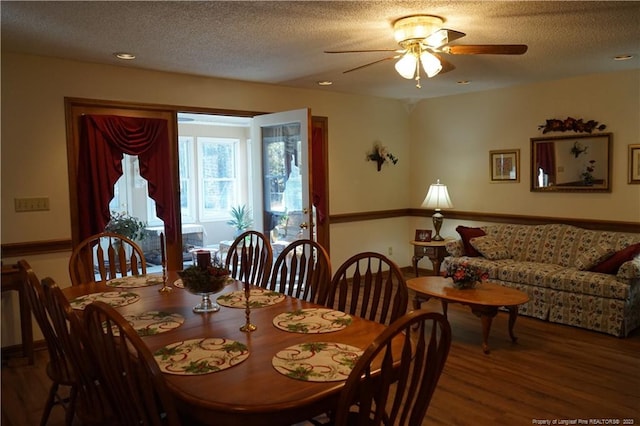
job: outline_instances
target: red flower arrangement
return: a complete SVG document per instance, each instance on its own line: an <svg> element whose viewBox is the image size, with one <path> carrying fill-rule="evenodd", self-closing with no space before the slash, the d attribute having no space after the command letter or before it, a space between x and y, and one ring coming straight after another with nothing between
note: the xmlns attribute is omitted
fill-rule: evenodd
<svg viewBox="0 0 640 426"><path fill-rule="evenodd" d="M489 277L487 272L477 267L472 266L467 262L463 262L459 264L450 264L447 268L445 277L451 277L455 285L462 288L472 288L477 282L486 281Z"/></svg>

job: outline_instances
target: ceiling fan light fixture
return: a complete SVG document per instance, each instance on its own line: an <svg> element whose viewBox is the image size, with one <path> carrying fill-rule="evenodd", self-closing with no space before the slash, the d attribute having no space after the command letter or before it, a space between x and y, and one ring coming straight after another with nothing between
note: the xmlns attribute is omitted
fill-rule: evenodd
<svg viewBox="0 0 640 426"><path fill-rule="evenodd" d="M410 40L425 39L441 28L441 26L444 22L442 18L430 15L413 15L396 20L393 24L395 40L399 43L402 43Z"/></svg>
<svg viewBox="0 0 640 426"><path fill-rule="evenodd" d="M396 71L405 79L413 79L416 72L417 58L412 52L407 52L401 59L396 62L395 67Z"/></svg>
<svg viewBox="0 0 640 426"><path fill-rule="evenodd" d="M428 36L424 41L426 45L434 47L439 47L445 45L449 43L447 30L439 29L433 33Z"/></svg>
<svg viewBox="0 0 640 426"><path fill-rule="evenodd" d="M424 50L420 55L420 60L422 64L423 68L425 72L429 78L433 77L439 73L442 69L442 65L439 59L428 51Z"/></svg>

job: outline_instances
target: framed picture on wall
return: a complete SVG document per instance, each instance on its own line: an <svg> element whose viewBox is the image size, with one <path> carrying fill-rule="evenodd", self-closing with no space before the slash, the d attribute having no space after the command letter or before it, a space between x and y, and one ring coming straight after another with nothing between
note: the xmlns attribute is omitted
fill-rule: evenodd
<svg viewBox="0 0 640 426"><path fill-rule="evenodd" d="M490 164L491 182L520 182L520 149L513 149L511 150L494 150L490 151Z"/></svg>
<svg viewBox="0 0 640 426"><path fill-rule="evenodd" d="M631 184L640 184L640 144L634 144L628 146L629 175L628 173L629 178L628 182Z"/></svg>
<svg viewBox="0 0 640 426"><path fill-rule="evenodd" d="M415 232L415 241L422 242L430 242L432 237L432 230L418 229Z"/></svg>

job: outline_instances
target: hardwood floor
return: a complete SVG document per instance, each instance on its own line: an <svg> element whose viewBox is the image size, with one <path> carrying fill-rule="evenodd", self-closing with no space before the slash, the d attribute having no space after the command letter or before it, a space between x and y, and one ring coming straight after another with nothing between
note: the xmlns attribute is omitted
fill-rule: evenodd
<svg viewBox="0 0 640 426"><path fill-rule="evenodd" d="M480 348L481 340L479 320L466 307L449 305L449 317L453 333L453 342L449 358L427 414L424 424L439 425L520 425L535 424L533 420L559 420L620 419L633 419L634 424L640 424L640 329L625 339L526 317L519 317L514 328L518 341L515 345L509 339L506 313L501 311L494 320L489 341L492 353L484 356ZM426 307L439 309L437 302L429 302Z"/></svg>
<svg viewBox="0 0 640 426"><path fill-rule="evenodd" d="M640 329L625 339L525 317L518 318L515 328L519 341L514 345L509 338L507 327L507 314L501 311L494 320L489 341L492 352L488 355L482 354L480 321L465 307L449 304L449 318L453 332L453 342L450 355L423 424L427 425L532 425L537 420L558 420L555 424L640 424ZM21 359L10 360L2 368L2 426L37 425L50 383L44 371L48 353L41 351L36 354L36 364L30 367ZM50 426L63 425L63 409L55 407L49 422ZM435 300L423 304L423 308L440 311L440 305ZM614 419L620 423L599 423L608 419ZM622 419L633 419L626 423Z"/></svg>

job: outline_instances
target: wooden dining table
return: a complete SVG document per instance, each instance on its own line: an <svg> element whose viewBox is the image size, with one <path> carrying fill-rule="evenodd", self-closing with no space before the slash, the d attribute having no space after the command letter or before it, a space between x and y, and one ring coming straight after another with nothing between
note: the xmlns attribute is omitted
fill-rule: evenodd
<svg viewBox="0 0 640 426"><path fill-rule="evenodd" d="M218 312L201 314L192 312L192 307L201 301L201 296L192 294L184 289L175 287L169 292L160 292L161 284L135 288L114 288L101 281L62 289L69 300L91 293L110 291L134 292L141 297L136 302L116 309L124 315L152 311L160 311L181 314L184 318L184 324L167 332L143 337L144 341L152 352L176 342L199 338L221 337L245 344L250 352L248 358L242 362L224 370L198 375L184 375L164 374L168 386L175 398L178 411L189 420L202 424L223 425L290 425L329 411L334 407L345 381L314 382L291 378L277 371L271 364L276 353L291 346L311 342L326 342L346 344L364 350L385 329L384 325L354 316L350 325L340 330L319 334L288 332L275 327L272 320L279 314L303 309L324 307L286 295L282 301L268 306L251 309L249 319L258 328L252 332L244 332L239 329L246 323L245 309L221 306ZM218 296L243 289L243 283L234 280L218 294L211 296L214 302ZM173 283L178 275L169 271L167 283Z"/></svg>

